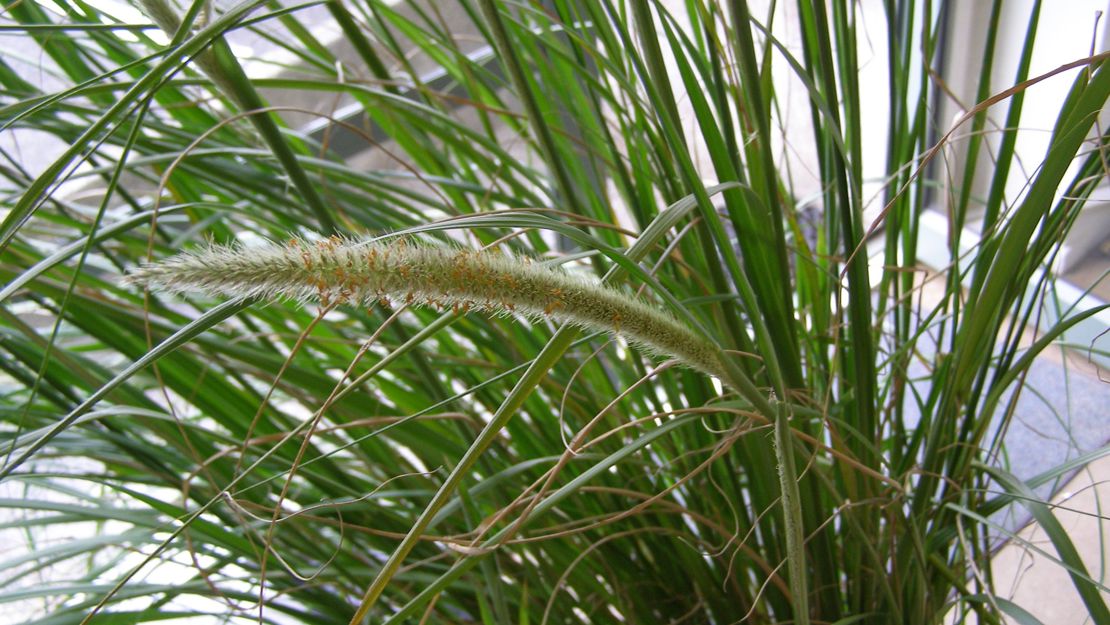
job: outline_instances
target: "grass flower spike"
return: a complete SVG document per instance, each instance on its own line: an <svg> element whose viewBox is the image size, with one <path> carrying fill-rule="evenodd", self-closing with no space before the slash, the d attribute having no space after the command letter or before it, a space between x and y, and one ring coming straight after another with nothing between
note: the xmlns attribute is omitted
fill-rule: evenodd
<svg viewBox="0 0 1110 625"><path fill-rule="evenodd" d="M720 349L668 314L616 289L520 258L456 248L394 243L389 244L367 243L332 238L312 243L296 239L287 243L253 247L211 247L142 266L126 278L126 282L169 292L197 291L211 294L265 299L284 298L305 302L368 304L381 300L502 314L515 313L570 322L587 329L615 332L650 354L669 356L688 366L713 375L721 375Z"/></svg>

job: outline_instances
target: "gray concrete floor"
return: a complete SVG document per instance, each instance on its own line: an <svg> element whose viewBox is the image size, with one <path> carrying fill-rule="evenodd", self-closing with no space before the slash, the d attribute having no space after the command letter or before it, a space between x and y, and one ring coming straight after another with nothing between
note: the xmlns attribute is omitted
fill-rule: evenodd
<svg viewBox="0 0 1110 625"><path fill-rule="evenodd" d="M1013 600L1046 625L1063 625L1093 623L1065 569L1050 559L1056 553L1041 527L1034 522L1022 529L994 558L993 568L996 590L999 596ZM1068 532L1091 576L1106 586L1110 580L1107 569L1110 564L1110 481L1110 456L1091 463L1074 477L1052 500L1055 516ZM1007 618L1007 622L1017 625L1018 621ZM1109 602L1110 593L1103 593Z"/></svg>

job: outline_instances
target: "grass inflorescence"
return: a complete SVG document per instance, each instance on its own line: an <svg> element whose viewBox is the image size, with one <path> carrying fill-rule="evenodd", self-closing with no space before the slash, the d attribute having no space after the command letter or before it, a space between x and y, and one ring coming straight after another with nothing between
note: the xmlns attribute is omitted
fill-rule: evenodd
<svg viewBox="0 0 1110 625"><path fill-rule="evenodd" d="M688 366L711 375L721 375L720 349L672 316L637 297L532 260L486 251L476 251L453 247L412 244L404 240L388 243L372 243L334 237L313 242L297 239L257 247L212 246L140 267L125 278L126 282L169 292L199 291L207 294L266 299L284 298L302 302L366 305L382 301L500 314L517 313L532 317L547 317L592 330L616 333L648 353L671 357Z"/></svg>

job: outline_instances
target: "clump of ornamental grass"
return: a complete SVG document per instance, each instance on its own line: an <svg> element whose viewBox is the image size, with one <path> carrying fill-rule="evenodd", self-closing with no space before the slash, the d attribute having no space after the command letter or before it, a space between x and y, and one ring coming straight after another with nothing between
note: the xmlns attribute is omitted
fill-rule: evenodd
<svg viewBox="0 0 1110 625"><path fill-rule="evenodd" d="M211 246L141 266L126 277L125 282L171 293L190 292L260 299L288 299L303 303L368 305L381 301L496 314L518 314L572 323L587 330L612 332L627 339L631 344L652 355L669 357L688 367L724 378L720 349L669 314L650 305L639 298L557 268L493 252L399 242L391 243L362 242L334 237L314 242L297 239L255 247L233 246Z"/></svg>

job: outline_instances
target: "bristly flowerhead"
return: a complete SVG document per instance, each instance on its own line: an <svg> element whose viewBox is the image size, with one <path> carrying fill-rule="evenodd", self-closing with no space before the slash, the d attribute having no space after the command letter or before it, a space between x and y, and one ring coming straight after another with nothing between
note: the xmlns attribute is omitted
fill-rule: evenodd
<svg viewBox="0 0 1110 625"><path fill-rule="evenodd" d="M300 239L258 247L216 246L182 254L138 268L125 278L125 282L167 292L195 291L215 295L267 299L285 298L303 302L316 301L326 304L368 305L380 300L497 313L515 313L570 322L587 329L617 333L647 352L671 357L692 368L714 375L721 375L721 352L716 346L668 314L634 296L551 267L496 253L401 242L385 244L331 238L311 243Z"/></svg>

